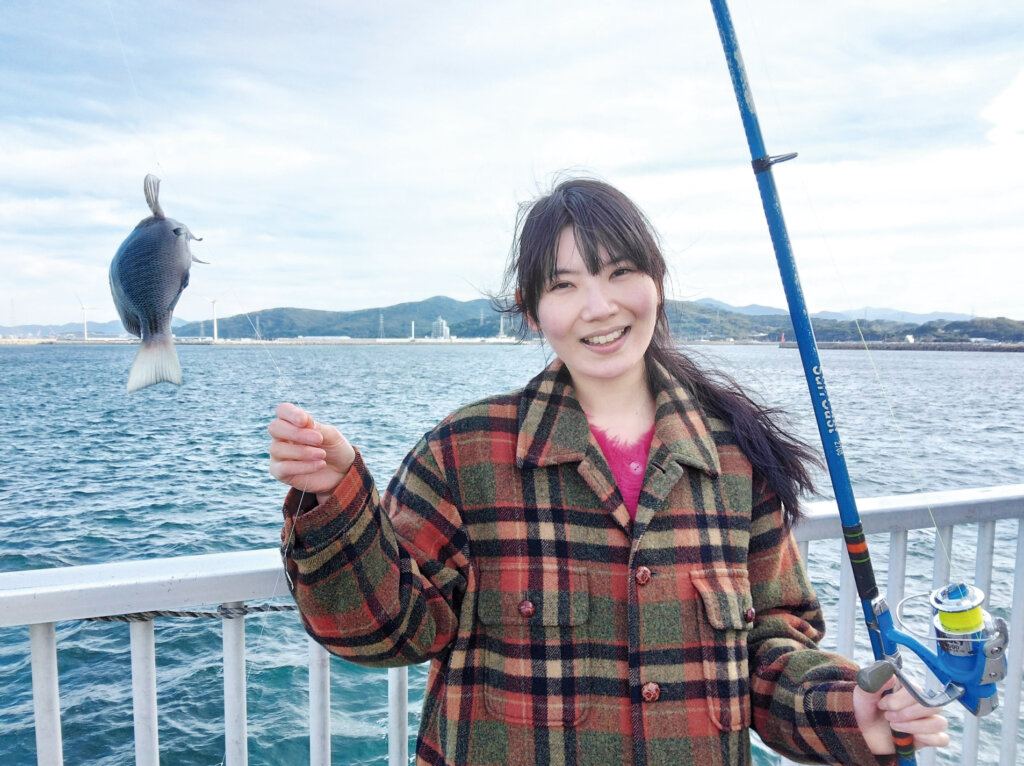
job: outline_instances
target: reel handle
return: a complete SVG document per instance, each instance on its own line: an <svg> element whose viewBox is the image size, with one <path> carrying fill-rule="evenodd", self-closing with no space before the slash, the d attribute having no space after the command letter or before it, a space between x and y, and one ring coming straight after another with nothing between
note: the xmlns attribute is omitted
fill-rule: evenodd
<svg viewBox="0 0 1024 766"><path fill-rule="evenodd" d="M899 657L893 658L888 657L861 668L857 675L858 686L866 692L876 693L894 674L916 701L926 707L942 707L963 697L966 691L964 686L951 682L946 683L945 687L938 693L920 689L903 673Z"/></svg>
<svg viewBox="0 0 1024 766"><path fill-rule="evenodd" d="M860 688L868 693L873 694L883 687L888 680L895 674L895 666L888 661L884 660L879 660L861 668L858 672L857 677L857 683Z"/></svg>

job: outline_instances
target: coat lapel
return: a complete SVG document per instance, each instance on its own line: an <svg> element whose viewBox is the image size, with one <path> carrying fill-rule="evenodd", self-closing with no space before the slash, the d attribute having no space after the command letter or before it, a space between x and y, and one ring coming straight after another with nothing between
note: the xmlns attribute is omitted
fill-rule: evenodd
<svg viewBox="0 0 1024 766"><path fill-rule="evenodd" d="M541 468L566 463L578 463L578 473L619 525L637 539L688 468L699 470L715 478L721 471L719 457L707 420L683 386L674 381L661 366L656 368L654 377L657 383L655 436L652 443L635 525L631 521L617 488L608 464L591 434L586 417L576 398L569 373L560 360L556 360L524 388L519 404L516 461L521 469Z"/></svg>

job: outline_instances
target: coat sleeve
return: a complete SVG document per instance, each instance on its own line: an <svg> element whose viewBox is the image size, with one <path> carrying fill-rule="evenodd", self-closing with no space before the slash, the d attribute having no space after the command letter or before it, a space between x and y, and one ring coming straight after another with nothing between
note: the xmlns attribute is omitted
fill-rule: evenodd
<svg viewBox="0 0 1024 766"><path fill-rule="evenodd" d="M467 556L459 541L463 535L459 515L425 437L407 457L380 502L374 482L357 450L355 463L331 497L319 506L293 489L285 500L281 551L305 630L332 653L363 665L385 667L415 664L434 658L449 646L457 632L459 608L467 580Z"/></svg>
<svg viewBox="0 0 1024 766"><path fill-rule="evenodd" d="M873 756L858 728L853 709L853 694L857 665L840 655L819 650L817 644L825 633L821 609L803 566L792 533L784 526L779 500L764 481L755 481L748 566L756 616L748 641L754 728L765 743L795 761L836 764L896 764L894 756Z"/></svg>

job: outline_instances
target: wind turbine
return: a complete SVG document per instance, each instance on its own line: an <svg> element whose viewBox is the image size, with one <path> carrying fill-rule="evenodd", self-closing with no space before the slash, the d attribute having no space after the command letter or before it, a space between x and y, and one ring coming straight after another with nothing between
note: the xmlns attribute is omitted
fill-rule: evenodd
<svg viewBox="0 0 1024 766"><path fill-rule="evenodd" d="M88 336L87 313L90 309L95 311L96 307L86 307L76 292L75 294L82 310L83 322L83 340L88 342Z"/></svg>
<svg viewBox="0 0 1024 766"><path fill-rule="evenodd" d="M215 344L218 340L218 330L216 308L217 298L208 299L211 304L212 308L213 322L213 341Z"/></svg>

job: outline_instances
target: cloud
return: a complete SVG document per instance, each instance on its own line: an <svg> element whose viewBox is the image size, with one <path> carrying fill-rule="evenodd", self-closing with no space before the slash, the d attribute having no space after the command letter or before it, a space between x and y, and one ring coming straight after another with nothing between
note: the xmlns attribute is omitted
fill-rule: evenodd
<svg viewBox="0 0 1024 766"><path fill-rule="evenodd" d="M78 321L77 289L99 322L115 316L105 277L112 253L146 211L140 185L147 171L161 176L164 209L205 239L194 251L211 265L197 266L175 314L186 319L207 316L214 296L221 316L280 305L349 310L446 294L466 300L498 286L518 206L565 170L597 175L623 188L645 208L663 236L679 296L782 305L781 291L711 10L698 4L539 3L350 4L298 2L285 13L274 3L122 3L85 11L76 4L13 1L0 37L7 55L0 72L8 86L0 99L0 264L7 278L0 288L0 306L13 306L18 322ZM887 305L912 311L940 309L1022 317L1019 214L1024 198L1012 166L1021 159L1022 85L1018 30L1024 17L1018 4L945 3L923 12L916 2L885 3L885 14L863 6L735 3L733 11L770 152L800 151L800 159L775 169L811 309Z"/></svg>

